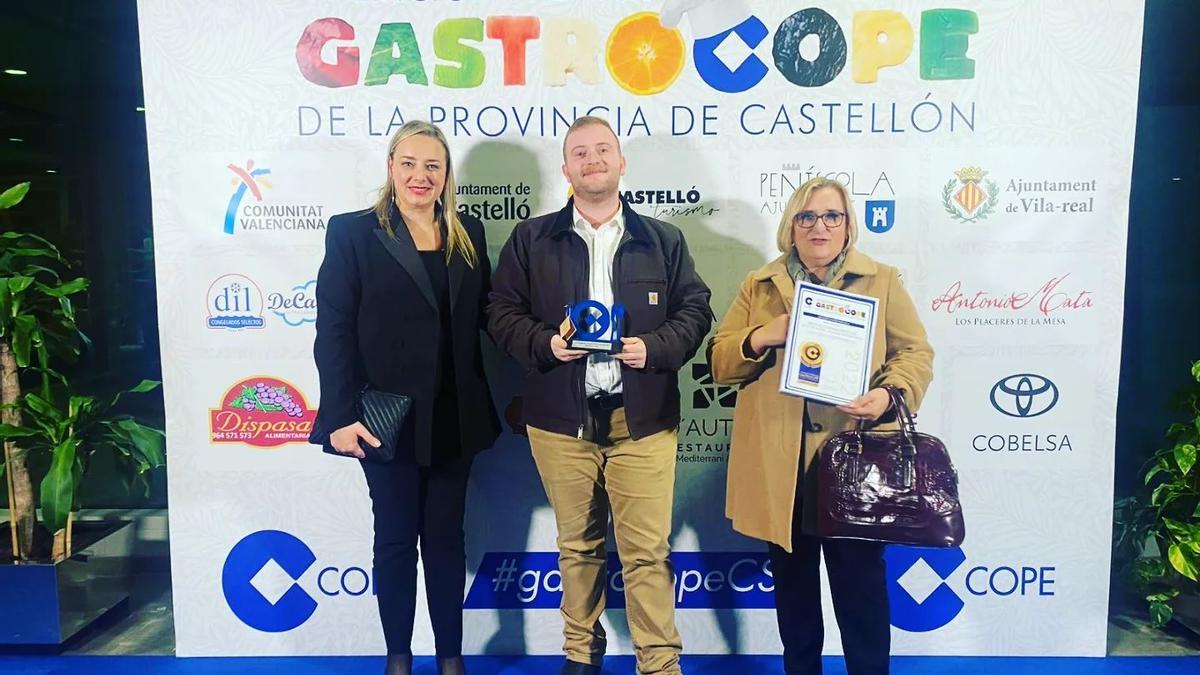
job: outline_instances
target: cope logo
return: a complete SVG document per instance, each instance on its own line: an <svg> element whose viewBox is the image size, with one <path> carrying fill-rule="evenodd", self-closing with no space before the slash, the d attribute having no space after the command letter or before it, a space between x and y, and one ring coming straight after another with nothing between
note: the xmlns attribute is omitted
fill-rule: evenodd
<svg viewBox="0 0 1200 675"><path fill-rule="evenodd" d="M308 408L304 395L294 386L282 380L269 377L258 377L244 380L231 387L222 399L222 407L210 411L210 438L213 443L242 443L258 447L275 447L288 443L306 443L318 410Z"/></svg>
<svg viewBox="0 0 1200 675"><path fill-rule="evenodd" d="M716 384L713 380L709 364L699 363L693 363L691 371L692 378L697 387L692 396L692 409L706 409L715 407L728 408L734 408L737 400L737 390L733 387Z"/></svg>
<svg viewBox="0 0 1200 675"><path fill-rule="evenodd" d="M264 530L246 536L233 547L226 559L222 572L222 588L226 602L236 617L248 626L264 632L287 632L305 623L317 609L317 602L296 582L316 562L316 557L309 547L291 534L274 530ZM267 577L273 575L276 583L283 574L282 593L279 588L267 589Z"/></svg>
<svg viewBox="0 0 1200 675"><path fill-rule="evenodd" d="M229 552L222 569L222 589L225 600L233 614L245 625L264 632L277 633L293 630L308 621L318 608L317 598L355 598L374 594L373 572L370 567L326 565L316 572L314 581L304 581L305 574L317 564L317 557L309 546L292 534L276 530L262 530L248 535L235 544ZM304 583L315 586L314 594L305 589Z"/></svg>
<svg viewBox="0 0 1200 675"><path fill-rule="evenodd" d="M1052 381L1040 375L1029 373L1022 373L1009 376L999 381L992 387L989 398L993 407L1003 414L1011 417L1026 418L1036 417L1051 411L1059 401L1059 389Z"/></svg>
<svg viewBox="0 0 1200 675"><path fill-rule="evenodd" d="M263 310L264 304L262 292L256 283L248 277L240 274L226 274L216 279L210 286L207 293L207 328L215 330L228 330L259 329L264 326Z"/></svg>
<svg viewBox="0 0 1200 675"><path fill-rule="evenodd" d="M1055 596L1056 567L1023 565L977 565L970 567L960 580L955 574L966 562L966 555L958 548L947 549L899 546L893 545L885 548L886 578L892 625L908 632L930 632L950 624L970 602L993 600L1031 599Z"/></svg>

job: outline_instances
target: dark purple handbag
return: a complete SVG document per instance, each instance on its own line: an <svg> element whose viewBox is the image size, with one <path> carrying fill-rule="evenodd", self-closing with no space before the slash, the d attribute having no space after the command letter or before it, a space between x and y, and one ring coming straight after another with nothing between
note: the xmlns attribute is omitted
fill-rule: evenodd
<svg viewBox="0 0 1200 675"><path fill-rule="evenodd" d="M818 533L824 537L861 539L914 546L953 547L960 545L964 536L964 524L957 486L957 475L944 444L936 437L916 431L914 417L897 389L887 386L900 431L864 431L861 420L857 429L836 434L827 440L820 452L818 483Z"/></svg>

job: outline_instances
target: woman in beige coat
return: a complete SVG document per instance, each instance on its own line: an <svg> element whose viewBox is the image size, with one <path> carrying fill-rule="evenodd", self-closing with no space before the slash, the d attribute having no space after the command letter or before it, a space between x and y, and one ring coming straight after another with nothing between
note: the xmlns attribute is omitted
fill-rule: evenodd
<svg viewBox="0 0 1200 675"><path fill-rule="evenodd" d="M882 544L858 540L822 539L816 536L817 455L823 443L832 434L853 428L860 420L882 424L894 416L884 384L900 389L911 408L917 408L932 378L933 353L913 303L894 268L881 264L856 250L857 224L851 201L843 184L818 177L797 188L779 221L778 244L783 255L748 275L707 350L714 381L739 387L732 434L726 512L738 532L767 541L775 584L777 613L786 673L820 674L823 637L818 560L823 551L849 675L877 675L888 672L890 627ZM778 392L791 306L797 279L877 298L879 319L874 337L871 389L850 405L833 407Z"/></svg>

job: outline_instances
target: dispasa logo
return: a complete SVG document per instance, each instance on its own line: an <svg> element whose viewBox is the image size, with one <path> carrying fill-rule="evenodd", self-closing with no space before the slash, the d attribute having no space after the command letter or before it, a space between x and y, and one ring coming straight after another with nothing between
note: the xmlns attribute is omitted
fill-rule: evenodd
<svg viewBox="0 0 1200 675"><path fill-rule="evenodd" d="M950 179L943 188L942 203L946 212L959 222L968 223L982 221L994 212L997 206L1000 190L992 180L984 181L987 172L977 167L968 167L954 173L958 180Z"/></svg>
<svg viewBox="0 0 1200 675"><path fill-rule="evenodd" d="M500 67L505 86L527 86L527 53L540 46L542 81L547 86L565 86L570 76L587 85L600 85L602 66L617 84L635 95L653 95L668 90L684 70L689 50L697 75L714 90L727 93L746 92L761 83L771 70L756 52L772 32L760 17L723 8L720 0L695 0L677 4L665 24L655 12L638 12L622 19L605 36L597 25L583 18L520 16L456 17L439 21L431 36L418 36L412 22L379 23L365 69L360 65L365 41L351 47L343 42L361 40L357 28L341 17L318 18L303 29L294 52L300 74L311 83L329 88L387 85L394 75L415 86L429 86L428 49L432 47L440 62L432 68L432 83L443 88L468 89L482 86L490 67ZM849 66L855 83L876 83L881 69L903 65L917 52L919 77L924 80L973 80L976 62L967 56L969 36L979 31L978 14L964 9L932 9L921 12L916 30L911 20L893 9L854 12L848 41L844 25L822 8L810 7L791 14L775 28L771 52L774 68L793 85L806 88L826 86ZM690 51L676 24L681 10L686 10L694 36ZM813 59L801 55L801 47L811 35L819 38L819 52ZM731 48L726 41L745 52L740 60L724 58ZM496 53L503 54L493 66L488 60Z"/></svg>
<svg viewBox="0 0 1200 675"><path fill-rule="evenodd" d="M317 411L309 408L304 396L297 388L282 380L268 377L259 377L242 381L229 389L223 397L221 407L210 411L210 423L211 441L215 443L240 443L264 448L275 447L289 443L307 443Z"/></svg>

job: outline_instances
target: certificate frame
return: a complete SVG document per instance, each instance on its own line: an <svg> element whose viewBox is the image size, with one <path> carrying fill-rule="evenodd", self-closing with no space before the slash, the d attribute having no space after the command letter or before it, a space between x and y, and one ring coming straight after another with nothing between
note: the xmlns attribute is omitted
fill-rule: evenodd
<svg viewBox="0 0 1200 675"><path fill-rule="evenodd" d="M846 405L865 393L869 386L875 334L878 318L878 299L805 282L796 284L789 324L779 389L781 393L831 405ZM838 373L821 381L827 346L833 345ZM839 309L860 312L866 316L837 316ZM848 353L849 363L841 358Z"/></svg>

